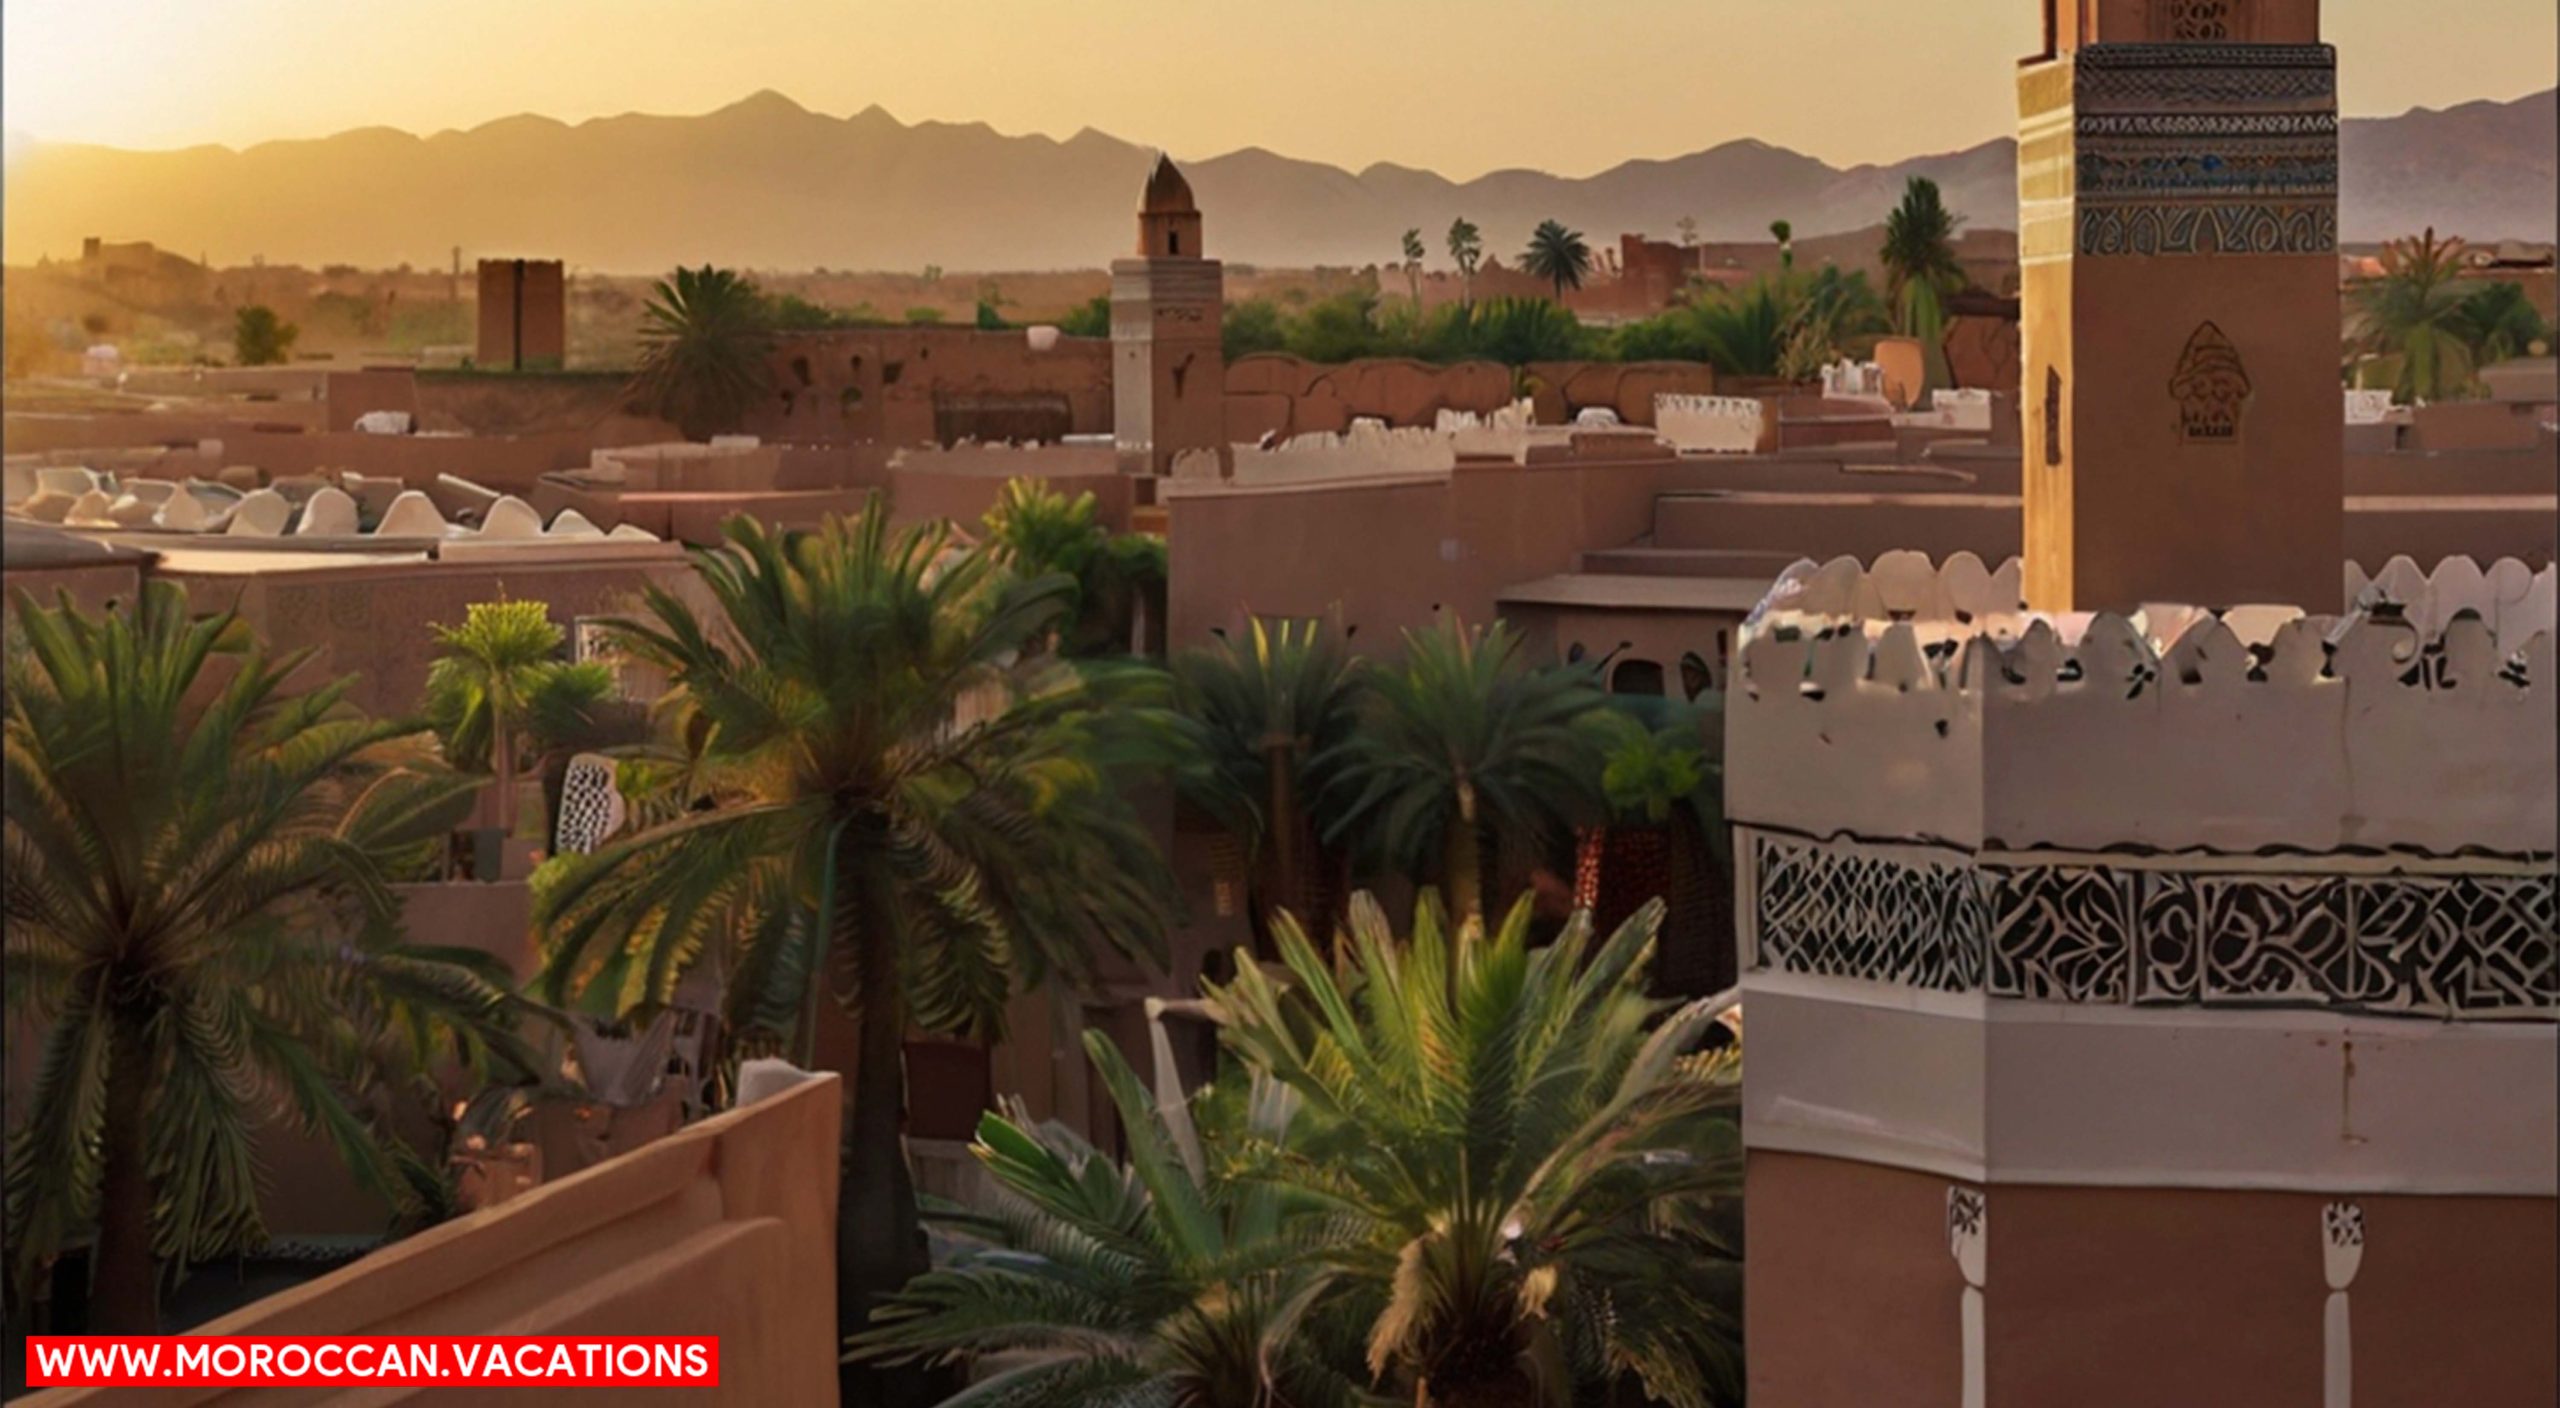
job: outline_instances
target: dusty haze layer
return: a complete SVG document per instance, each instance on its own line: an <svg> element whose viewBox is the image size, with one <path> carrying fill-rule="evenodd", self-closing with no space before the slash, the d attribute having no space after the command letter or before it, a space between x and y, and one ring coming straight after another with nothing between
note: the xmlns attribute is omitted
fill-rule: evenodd
<svg viewBox="0 0 2560 1408"><path fill-rule="evenodd" d="M642 272L707 260L759 268L1018 269L1093 267L1127 251L1130 208L1149 149L1089 130L1067 141L1002 135L981 124L901 123L877 107L839 119L766 92L701 117L623 116L570 125L530 115L424 138L376 127L318 140L152 152L51 145L21 151L8 176L5 230L9 262L76 255L83 236L148 240L214 261L442 265L451 252L541 254L597 270ZM1604 242L1627 230L1669 239L1685 215L1706 239L1760 238L1781 217L1808 235L1874 224L1911 174L1931 175L1975 225L2015 225L2014 144L2005 138L1951 154L1845 170L1757 141L1737 141L1673 160L1629 162L1580 180L1513 170L1462 183L1383 163L1356 173L1251 148L1189 165L1217 254L1273 266L1360 265L1393 259L1402 230L1418 225L1440 263L1440 233L1460 214L1481 226L1488 251L1510 260L1536 221L1558 217ZM2342 237L2353 242L2393 238L2429 224L2477 239L2554 237L2555 105L2548 91L2523 99L2344 123Z"/></svg>

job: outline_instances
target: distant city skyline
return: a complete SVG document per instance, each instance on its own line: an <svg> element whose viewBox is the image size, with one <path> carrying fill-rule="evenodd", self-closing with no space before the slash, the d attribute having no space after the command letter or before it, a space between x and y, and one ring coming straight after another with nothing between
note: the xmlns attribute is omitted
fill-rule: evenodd
<svg viewBox="0 0 2560 1408"><path fill-rule="evenodd" d="M1516 166L1573 176L1749 136L1843 165L1960 149L2014 130L2008 71L2041 40L2036 0L1964 0L1899 8L1851 0L1617 0L1571 9L1516 0L1300 0L1260 7L1189 0L588 0L448 0L433 6L370 0L12 0L0 13L0 112L12 137L150 148L308 138L374 125L427 133L530 112L571 122L626 112L700 114L767 88L839 117L876 104L905 121L985 122L1001 131L1066 137L1087 126L1195 159L1251 146L1356 169L1384 161L1462 179ZM2325 35L2341 49L2342 110L2369 116L2536 92L2560 80L2560 17L2548 0L2476 0L2446 8L2388 0L2327 0Z"/></svg>

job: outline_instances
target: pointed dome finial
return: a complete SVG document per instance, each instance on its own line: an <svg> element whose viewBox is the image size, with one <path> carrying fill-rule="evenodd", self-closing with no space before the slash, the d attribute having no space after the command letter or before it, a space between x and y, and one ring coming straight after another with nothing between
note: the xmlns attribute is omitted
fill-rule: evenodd
<svg viewBox="0 0 2560 1408"><path fill-rule="evenodd" d="M1197 210L1191 189L1186 179L1166 154L1159 152L1145 187L1141 208L1141 214L1191 213Z"/></svg>

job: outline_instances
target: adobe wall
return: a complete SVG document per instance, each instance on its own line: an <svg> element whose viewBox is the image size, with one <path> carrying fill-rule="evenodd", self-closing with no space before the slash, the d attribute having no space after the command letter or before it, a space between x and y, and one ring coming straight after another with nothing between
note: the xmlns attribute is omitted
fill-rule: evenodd
<svg viewBox="0 0 2560 1408"><path fill-rule="evenodd" d="M1836 479L1805 491L1744 491L1663 499L1656 514L1655 541L1659 547L1701 550L1787 552L1825 559L1845 554L1870 562L1886 553L1908 549L1941 559L1963 551L1993 563L2019 554L2022 526L2017 497L1964 491L1908 492L1897 485L1885 489L1842 491Z"/></svg>
<svg viewBox="0 0 2560 1408"><path fill-rule="evenodd" d="M1629 363L1558 362L1528 364L1529 392L1542 423L1569 424L1585 409L1609 409L1624 425L1652 426L1657 395L1707 395L1716 392L1715 368L1702 362L1651 361Z"/></svg>
<svg viewBox="0 0 2560 1408"><path fill-rule="evenodd" d="M1034 350L1027 330L984 331L963 327L913 326L793 333L778 338L768 362L774 395L749 413L742 430L775 441L822 445L869 441L900 447L943 442L937 407L951 420L970 407L985 426L981 439L1033 438L1023 433L1003 434L1006 425L1039 426L1041 434L1104 434L1113 429L1111 349L1108 340L1058 336L1048 350Z"/></svg>
<svg viewBox="0 0 2560 1408"><path fill-rule="evenodd" d="M1284 440L1302 434L1343 432L1355 417L1377 418L1392 426L1431 426L1441 409L1489 415L1512 402L1515 387L1509 369L1488 361L1470 361L1441 366L1406 358L1373 358L1328 365L1284 353L1258 353L1237 359L1226 368L1227 439L1237 443L1254 443L1268 433Z"/></svg>
<svg viewBox="0 0 2560 1408"><path fill-rule="evenodd" d="M835 1223L842 1094L837 1076L820 1075L756 1104L718 1115L629 1154L403 1240L336 1272L201 1326L195 1333L219 1335L452 1335L493 1334L718 1336L722 1378L718 1388L652 1390L652 1402L833 1404L836 1400ZM195 1408L354 1401L360 1396L212 1388L56 1390L18 1401L36 1408ZM532 1405L555 1401L557 1390L482 1388L469 1392L473 1404Z"/></svg>
<svg viewBox="0 0 2560 1408"><path fill-rule="evenodd" d="M2319 1404L2325 1298L2320 1193L1993 1184L1983 1192L1989 1223L1984 1300L1987 1401L1998 1404L2144 1408L2163 1403ZM1755 1149L1746 1160L1747 1243L1787 1251L1745 1260L1752 1398L1816 1408L1958 1401L1962 1278L1949 1246L1947 1178L1840 1159ZM2522 1197L2419 1197L2359 1194L2368 1235L2350 1290L2354 1395L2360 1405L2539 1406L2560 1395L2550 1326L2560 1269L2554 1199Z"/></svg>
<svg viewBox="0 0 2560 1408"><path fill-rule="evenodd" d="M1702 462L1660 457L1554 462L1461 461L1447 474L1250 488L1168 486L1171 642L1175 647L1202 642L1213 628L1238 627L1248 614L1341 617L1361 629L1357 648L1394 650L1396 632L1428 624L1443 609L1474 622L1492 620L1503 587L1574 569L1584 549L1623 546L1651 529L1655 495L1706 471Z"/></svg>
<svg viewBox="0 0 2560 1408"><path fill-rule="evenodd" d="M102 612L110 600L131 603L140 595L140 564L133 562L111 562L90 566L37 568L0 572L0 609L15 612L15 593L23 588L42 606L54 606L58 593L68 592L77 605L88 612Z"/></svg>
<svg viewBox="0 0 2560 1408"><path fill-rule="evenodd" d="M322 397L326 410L324 429L335 432L354 430L358 417L374 411L391 411L415 415L418 407L416 378L408 368L402 367L326 372Z"/></svg>
<svg viewBox="0 0 2560 1408"><path fill-rule="evenodd" d="M1012 477L1033 477L1070 499L1088 492L1096 497L1098 519L1110 533L1128 532L1137 480L1116 470L1107 449L1096 447L1102 463L1043 468L1031 464L1005 465L1000 462L983 471L898 465L890 470L890 504L894 522L904 525L947 519L973 538L983 533L983 518ZM1045 448L1037 453L1044 458L1056 452Z"/></svg>
<svg viewBox="0 0 2560 1408"><path fill-rule="evenodd" d="M537 549L525 549L529 558L520 564L482 558L446 563L359 564L246 574L196 568L154 572L187 587L193 604L208 610L236 606L271 648L280 651L312 647L324 651L316 668L359 677L348 699L378 717L405 717L418 710L433 649L431 623L459 623L471 604L505 597L544 601L565 630L581 615L618 614L633 608L643 583L656 582L694 591L691 566L679 559L574 562L536 557Z"/></svg>
<svg viewBox="0 0 2560 1408"><path fill-rule="evenodd" d="M599 444L625 444L681 438L672 425L628 410L628 378L620 374L438 370L414 378L419 429L426 431L460 431L481 436L516 436L580 431L595 436Z"/></svg>
<svg viewBox="0 0 2560 1408"><path fill-rule="evenodd" d="M1610 668L1641 661L1661 667L1667 693L1680 692L1680 667L1684 657L1694 652L1707 667L1709 688L1723 688L1731 641L1747 612L1709 609L1649 609L1618 606L1571 606L1513 600L1502 603L1501 616L1520 631L1532 659L1550 663L1568 660L1578 645L1592 659L1616 653Z"/></svg>
<svg viewBox="0 0 2560 1408"><path fill-rule="evenodd" d="M1269 434L1284 440L1304 433L1342 433L1355 418L1375 418L1392 427L1430 427L1442 410L1489 416L1526 394L1542 424L1567 424L1584 409L1609 409L1625 424L1651 426L1657 394L1711 394L1717 385L1713 368L1700 362L1599 363L1576 361L1530 363L1517 378L1502 364L1482 359L1439 365L1408 358L1366 358L1340 364L1319 364L1287 353L1257 353L1238 359L1226 370L1227 439L1250 444Z"/></svg>

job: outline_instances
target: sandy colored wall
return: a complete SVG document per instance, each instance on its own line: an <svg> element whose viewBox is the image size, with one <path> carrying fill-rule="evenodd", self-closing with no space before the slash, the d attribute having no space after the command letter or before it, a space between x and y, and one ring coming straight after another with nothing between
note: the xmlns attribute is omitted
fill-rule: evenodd
<svg viewBox="0 0 2560 1408"><path fill-rule="evenodd" d="M429 371L416 377L416 396L421 430L462 431L485 437L575 432L594 434L600 444L627 444L679 438L672 425L628 412L628 378L620 373L568 372L525 372L479 371Z"/></svg>
<svg viewBox="0 0 2560 1408"><path fill-rule="evenodd" d="M68 592L75 603L87 611L102 612L110 601L132 602L139 597L140 574L137 563L123 562L80 567L6 571L0 575L0 606L14 612L15 593L23 589L44 606L54 605L58 592Z"/></svg>
<svg viewBox="0 0 2560 1408"><path fill-rule="evenodd" d="M2030 557L2029 601L2049 608L2130 610L2142 601L2179 597L2220 602L2316 600L2340 557L2341 524L2326 507L2338 499L2342 414L2334 372L2335 327L2303 310L2327 311L2335 300L2333 260L2315 256L2195 256L2083 258L2073 268L2075 336L2067 376L2078 375L2072 396L2073 560L2071 584L2038 590ZM2234 442L2218 444L2181 440L2179 403L2171 390L2187 340L2209 321L2237 347L2251 385Z"/></svg>
<svg viewBox="0 0 2560 1408"><path fill-rule="evenodd" d="M402 412L414 416L418 408L416 378L409 369L402 367L328 372L324 378L325 429L332 431L352 431L359 416L376 411Z"/></svg>
<svg viewBox="0 0 2560 1408"><path fill-rule="evenodd" d="M1355 418L1376 418L1394 427L1431 426L1441 411L1489 415L1524 394L1531 398L1542 423L1566 423L1585 408L1609 409L1627 424L1652 425L1654 397L1660 394L1712 394L1717 383L1711 366L1685 362L1602 363L1554 362L1530 364L1519 378L1499 363L1480 360L1438 365L1407 358L1370 358L1329 366L1284 353L1260 353L1238 359L1226 372L1227 436L1233 442L1253 442L1270 433L1283 439L1307 433L1339 433Z"/></svg>
<svg viewBox="0 0 2560 1408"><path fill-rule="evenodd" d="M894 519L901 524L948 520L973 536L983 533L983 517L996 501L1010 477L1002 473L943 472L902 468L891 471L891 508ZM1127 532L1137 479L1107 468L1038 475L1048 486L1071 499L1088 492L1094 494L1099 520L1110 532Z"/></svg>
<svg viewBox="0 0 2560 1408"><path fill-rule="evenodd" d="M1515 602L1504 605L1503 617L1519 629L1534 660L1564 662L1578 644L1593 658L1616 652L1611 668L1631 662L1649 662L1662 668L1667 692L1676 694L1681 688L1680 666L1685 654L1696 653L1709 669L1708 687L1722 689L1731 640L1743 617L1739 613L1704 610L1639 610L1605 607L1571 607Z"/></svg>
<svg viewBox="0 0 2560 1408"><path fill-rule="evenodd" d="M809 445L871 441L901 447L937 442L937 407L962 400L1037 402L1064 410L1064 433L1095 434L1112 430L1111 345L1104 339L1059 337L1049 351L1033 351L1025 330L984 331L963 327L884 327L788 334L777 341L769 362L774 394L748 415L743 430L768 439Z"/></svg>
<svg viewBox="0 0 2560 1408"><path fill-rule="evenodd" d="M1890 1404L1957 1404L1960 1400L1959 1298L1964 1284L1946 1243L1946 1180L1932 1176L1840 1161L1754 1151L1746 1163L1744 1297L1748 1396L1752 1402L1800 1408L1870 1408Z"/></svg>
<svg viewBox="0 0 2560 1408"><path fill-rule="evenodd" d="M2323 1281L2320 1194L1998 1185L1987 1190L1986 1401L1996 1407L2150 1408L2168 1402L2315 1407L2321 1402ZM1842 1160L1755 1150L1747 1162L1746 1352L1754 1401L1812 1408L1958 1402L1961 1280L1948 1246L1947 1179ZM2351 1287L2354 1400L2362 1408L2540 1408L2560 1394L2552 1336L2559 1227L2552 1198L2362 1196L2368 1243Z"/></svg>
<svg viewBox="0 0 2560 1408"><path fill-rule="evenodd" d="M1473 621L1491 620L1503 587L1574 569L1584 549L1621 546L1650 530L1656 493L1706 469L1666 458L1541 463L1463 462L1449 475L1237 490L1182 491L1170 497L1171 643L1196 644L1214 628L1239 626L1248 614L1314 616L1338 613L1361 632L1354 644L1363 649L1392 650L1396 632L1428 624L1443 609Z"/></svg>
<svg viewBox="0 0 2560 1408"><path fill-rule="evenodd" d="M321 648L320 669L359 676L349 700L377 716L405 716L418 710L433 649L430 623L458 623L470 604L505 597L544 601L565 630L580 616L620 613L634 603L644 582L692 587L692 568L683 561L494 564L484 559L467 562L334 567L252 575L171 570L157 573L188 587L192 602L206 610L236 605L273 650Z"/></svg>
<svg viewBox="0 0 2560 1408"><path fill-rule="evenodd" d="M834 1404L836 1360L834 1250L841 1088L835 1076L822 1076L752 1106L714 1117L624 1157L533 1190L499 1207L430 1229L314 1282L264 1300L199 1328L205 1334L318 1335L590 1334L718 1336L722 1380L718 1388L653 1390L651 1403ZM425 1392L369 1395L201 1388L55 1391L20 1400L37 1408L113 1408L117 1405L242 1408L281 1404L437 1401ZM488 1388L469 1391L469 1403L503 1405L553 1402L557 1392Z"/></svg>

